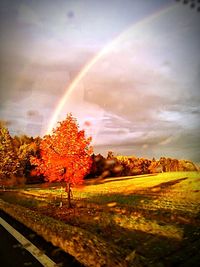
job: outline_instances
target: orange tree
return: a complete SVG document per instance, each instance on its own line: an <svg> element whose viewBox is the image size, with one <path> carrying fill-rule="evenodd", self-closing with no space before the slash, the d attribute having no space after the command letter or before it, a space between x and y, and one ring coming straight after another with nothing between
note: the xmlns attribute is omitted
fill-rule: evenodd
<svg viewBox="0 0 200 267"><path fill-rule="evenodd" d="M64 181L66 184L66 190L68 198L68 207L71 207L71 186L82 183L85 175L90 171L91 163L92 163L91 156L93 150L90 145L91 141L91 137L87 138L86 139L84 130L79 130L79 127L75 118L73 118L71 114L68 114L65 120L61 122L59 122L59 126L53 130L52 134L44 136L40 144L40 158L34 157L31 158L31 163L36 166L36 170L38 175L43 174L48 181Z"/></svg>

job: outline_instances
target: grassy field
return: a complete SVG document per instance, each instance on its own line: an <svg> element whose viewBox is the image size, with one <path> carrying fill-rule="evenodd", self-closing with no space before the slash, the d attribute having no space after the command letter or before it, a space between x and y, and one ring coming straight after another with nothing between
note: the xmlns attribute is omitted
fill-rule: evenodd
<svg viewBox="0 0 200 267"><path fill-rule="evenodd" d="M173 173L167 173L129 177L107 178L103 180L89 180L83 185L72 189L74 209L67 209L64 188L57 184L27 187L8 192L1 192L1 198L8 203L22 206L32 211L54 219L72 227L76 227L96 237L106 245L106 249L115 248L125 266L153 266L157 267L168 266L199 266L200 258L200 172L175 172ZM64 205L59 208L59 204L62 199ZM99 266L97 265L87 265L87 261L81 261L88 266ZM112 266L117 266L114 262Z"/></svg>

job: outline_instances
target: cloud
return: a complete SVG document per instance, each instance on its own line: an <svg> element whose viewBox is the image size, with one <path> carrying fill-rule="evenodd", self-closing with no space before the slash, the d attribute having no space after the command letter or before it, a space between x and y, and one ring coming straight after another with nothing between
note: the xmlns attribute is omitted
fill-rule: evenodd
<svg viewBox="0 0 200 267"><path fill-rule="evenodd" d="M40 24L40 19L36 12L35 13L34 9L30 8L30 6L23 4L21 4L18 9L18 19L24 23L38 25L38 26L42 26L41 22Z"/></svg>
<svg viewBox="0 0 200 267"><path fill-rule="evenodd" d="M194 133L188 132L186 133L181 133L178 135L169 136L169 137L163 135L163 137L159 139L153 138L148 141L143 143L138 140L140 142L134 142L126 144L109 144L105 145L101 144L99 145L95 145L95 153L101 153L106 156L106 151L112 150L115 154L122 155L133 155L139 157L146 157L151 159L152 157L159 158L163 156L168 157L182 159L187 159L192 160L195 162L199 162L200 158L200 150L199 133ZM160 140L160 144L156 142Z"/></svg>
<svg viewBox="0 0 200 267"><path fill-rule="evenodd" d="M94 65L83 78L68 98L63 109L59 115L58 120L64 119L67 113L71 111L88 133L93 136L95 145L106 150L110 148L129 153L132 146L138 154L142 153L159 155L165 153L180 155L185 152L190 153L192 157L196 157L200 148L197 138L200 129L199 116L200 109L199 104L200 98L199 89L199 46L200 42L199 33L199 15L183 8L174 8L155 17L147 23L133 24L153 12L161 9L155 4L133 3L133 1L117 2L113 9L113 1L105 5L101 1L95 4L90 1L83 2L78 0L74 2L59 1L59 4L54 1L49 1L48 6L43 1L36 2L32 1L24 2L19 1L3 3L6 8L3 9L1 18L2 36L1 49L2 53L1 94L1 105L0 114L2 118L12 121L11 130L36 134L46 127L60 100L73 80L93 56L117 35L133 23L132 30L128 32Z"/></svg>
<svg viewBox="0 0 200 267"><path fill-rule="evenodd" d="M112 113L105 113L103 119L102 117L101 126L98 133L98 137L100 137L96 139L96 145L100 145L107 144L127 146L130 145L139 145L143 146L144 144L149 145L157 145L162 142L171 137L173 133L174 129L172 129L166 133L165 129L161 129L154 125L155 126L148 127L148 125L144 124L143 127L133 124L133 121L129 121L125 118L118 116Z"/></svg>

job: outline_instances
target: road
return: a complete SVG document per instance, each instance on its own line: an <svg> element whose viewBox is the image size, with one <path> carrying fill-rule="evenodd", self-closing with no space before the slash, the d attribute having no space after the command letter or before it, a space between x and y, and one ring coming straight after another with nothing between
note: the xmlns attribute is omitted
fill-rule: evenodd
<svg viewBox="0 0 200 267"><path fill-rule="evenodd" d="M12 218L12 217L0 210L0 266L5 267L20 267L26 266L43 267L41 266L50 267L60 266L71 267L83 267L83 265L78 262L70 255L66 253L57 247L54 247L51 243L47 242L42 238L22 224Z"/></svg>
<svg viewBox="0 0 200 267"><path fill-rule="evenodd" d="M6 267L12 267L27 266L42 267L43 265L36 260L24 247L6 230L5 229L1 224L0 227L0 260L1 266Z"/></svg>

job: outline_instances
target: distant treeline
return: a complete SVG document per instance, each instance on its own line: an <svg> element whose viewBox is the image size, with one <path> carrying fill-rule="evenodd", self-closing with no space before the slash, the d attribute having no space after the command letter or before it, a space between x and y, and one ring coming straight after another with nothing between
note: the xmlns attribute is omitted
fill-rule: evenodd
<svg viewBox="0 0 200 267"><path fill-rule="evenodd" d="M31 165L30 160L31 156L40 156L40 143L42 139L39 137L34 138L24 135L11 137L8 129L0 122L0 185L14 185L23 184L27 182L38 182L43 181L43 176L36 177L32 177L32 173L35 167Z"/></svg>
<svg viewBox="0 0 200 267"><path fill-rule="evenodd" d="M169 158L162 157L158 160L154 159L138 158L134 156L114 156L113 152L109 151L106 158L100 154L96 155L92 155L93 162L90 173L86 178L95 177L100 177L104 178L107 177L130 176L145 174L158 173L164 172L185 171L198 171L198 167L191 161L187 160L181 160Z"/></svg>
<svg viewBox="0 0 200 267"><path fill-rule="evenodd" d="M37 177L35 170L35 166L31 165L30 161L31 155L40 158L40 143L43 138L37 137L35 138L24 135L11 137L8 129L0 122L0 185L7 185L44 182L44 177L41 175ZM198 169L193 162L186 160L180 160L162 157L159 160L153 159L138 158L134 156L114 156L113 152L108 152L107 157L103 157L101 154L95 155L96 154L91 155L92 160L92 164L90 172L85 178L85 179L98 177L103 178L107 177L128 176L163 172L178 171L197 171Z"/></svg>

